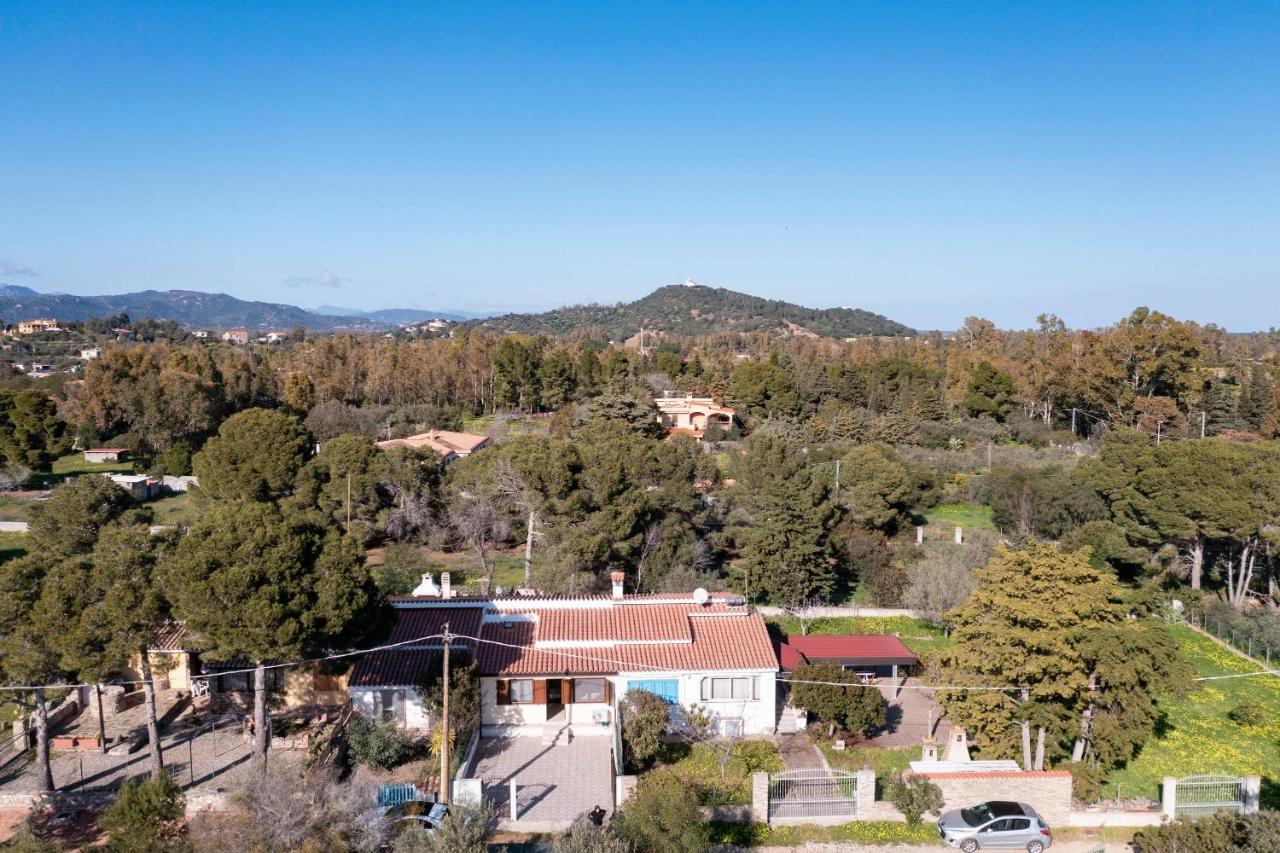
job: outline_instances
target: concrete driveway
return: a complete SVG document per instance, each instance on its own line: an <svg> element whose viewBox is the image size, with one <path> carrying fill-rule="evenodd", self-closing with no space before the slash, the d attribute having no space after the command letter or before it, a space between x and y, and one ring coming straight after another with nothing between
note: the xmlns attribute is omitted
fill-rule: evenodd
<svg viewBox="0 0 1280 853"><path fill-rule="evenodd" d="M598 805L611 814L613 810L613 773L610 737L583 736L547 745L538 736L483 739L480 743L474 777L481 779L485 798L494 805L500 827L527 832L549 832L567 829L573 821ZM510 811L510 782L516 780L517 820L512 823Z"/></svg>

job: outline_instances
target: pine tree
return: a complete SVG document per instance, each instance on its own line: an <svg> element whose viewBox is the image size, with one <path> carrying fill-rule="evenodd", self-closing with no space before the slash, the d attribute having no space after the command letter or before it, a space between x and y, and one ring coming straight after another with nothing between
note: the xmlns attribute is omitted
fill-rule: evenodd
<svg viewBox="0 0 1280 853"><path fill-rule="evenodd" d="M1242 424L1237 407L1237 398L1234 389L1225 382L1215 381L1209 385L1205 397L1205 427L1206 435L1216 435L1222 432L1241 429Z"/></svg>
<svg viewBox="0 0 1280 853"><path fill-rule="evenodd" d="M271 503L237 502L217 507L194 525L166 560L162 571L172 599L175 615L207 642L209 659L247 658L255 663L254 686L255 758L265 760L267 737L265 664L271 660L289 660L326 648L342 646L373 627L376 589L354 543L296 513L287 513Z"/></svg>
<svg viewBox="0 0 1280 853"><path fill-rule="evenodd" d="M785 439L759 431L748 438L740 466L737 487L746 519L735 535L743 558L740 566L745 592L751 599L787 604L815 597L826 598L835 582L830 558L829 535L838 515L824 478L817 476L798 447Z"/></svg>
<svg viewBox="0 0 1280 853"><path fill-rule="evenodd" d="M1254 364L1251 369L1249 381L1242 391L1239 413L1246 427L1256 432L1261 431L1263 420L1272 405L1274 394L1272 378L1267 368L1261 364Z"/></svg>

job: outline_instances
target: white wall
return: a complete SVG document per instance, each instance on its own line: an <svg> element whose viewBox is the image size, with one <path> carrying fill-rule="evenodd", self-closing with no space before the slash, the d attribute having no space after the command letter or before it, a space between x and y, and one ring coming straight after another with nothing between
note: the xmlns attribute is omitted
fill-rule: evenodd
<svg viewBox="0 0 1280 853"><path fill-rule="evenodd" d="M399 689L404 693L405 725L410 728L430 728L431 719L422 706L422 701L415 688L369 688L353 687L348 690L354 709L372 719L380 719L382 708L381 692L385 689Z"/></svg>
<svg viewBox="0 0 1280 853"><path fill-rule="evenodd" d="M645 672L608 676L615 698L619 699L625 694L628 682L634 680L676 680L678 684L678 701L681 706L695 704L703 706L716 718L742 719L743 735L771 734L775 728L776 673L772 671L736 672L705 671L696 673L674 672ZM486 735L495 734L494 728L539 727L546 723L546 706L542 704L527 704L497 705L496 677L481 678L482 725L487 728ZM758 679L757 700L701 701L701 679L714 675L750 676ZM609 733L609 727L594 720L594 712L611 709L610 703L564 703L575 734Z"/></svg>
<svg viewBox="0 0 1280 853"><path fill-rule="evenodd" d="M747 735L768 734L773 732L776 722L775 712L776 700L776 673L772 671L744 672L703 671L694 673L672 672L667 673L651 672L624 674L610 678L614 683L615 695L620 698L625 694L628 681L658 679L665 680L676 679L679 683L679 705L686 706L695 704L706 708L715 718L740 718L743 722L743 733ZM703 678L718 675L749 676L758 679L757 699L750 701L702 701L701 688Z"/></svg>

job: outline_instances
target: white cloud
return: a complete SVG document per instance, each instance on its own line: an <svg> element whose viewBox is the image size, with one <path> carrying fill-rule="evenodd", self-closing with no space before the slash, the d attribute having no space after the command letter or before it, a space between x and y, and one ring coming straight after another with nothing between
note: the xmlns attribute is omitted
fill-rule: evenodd
<svg viewBox="0 0 1280 853"><path fill-rule="evenodd" d="M321 287L333 289L340 289L348 283L349 279L338 276L326 269L322 269L318 275L292 275L285 278L282 282L288 287Z"/></svg>
<svg viewBox="0 0 1280 853"><path fill-rule="evenodd" d="M37 276L40 274L36 270L29 266L20 263L5 259L0 259L0 275L5 276Z"/></svg>

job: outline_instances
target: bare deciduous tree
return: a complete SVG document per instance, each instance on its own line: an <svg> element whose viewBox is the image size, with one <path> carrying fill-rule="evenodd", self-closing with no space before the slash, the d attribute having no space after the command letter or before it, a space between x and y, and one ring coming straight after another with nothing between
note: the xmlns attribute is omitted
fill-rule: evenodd
<svg viewBox="0 0 1280 853"><path fill-rule="evenodd" d="M461 499L450 511L450 522L459 543L473 551L483 575L486 589L491 589L494 565L488 556L488 548L496 541L507 538L510 534L510 526L506 518L490 500L474 497Z"/></svg>

